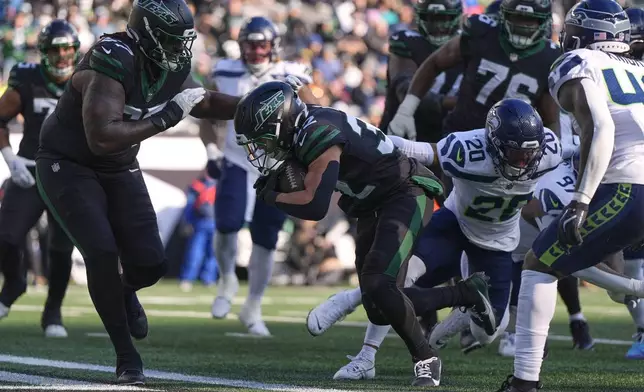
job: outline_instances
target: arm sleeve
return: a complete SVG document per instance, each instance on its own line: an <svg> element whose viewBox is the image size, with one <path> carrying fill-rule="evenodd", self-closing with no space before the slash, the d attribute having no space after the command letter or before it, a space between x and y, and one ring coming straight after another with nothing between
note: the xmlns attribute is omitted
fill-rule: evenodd
<svg viewBox="0 0 644 392"><path fill-rule="evenodd" d="M429 143L412 141L396 136L391 135L387 136L399 150L407 156L417 159L420 162L425 165L433 165L435 154L432 145Z"/></svg>

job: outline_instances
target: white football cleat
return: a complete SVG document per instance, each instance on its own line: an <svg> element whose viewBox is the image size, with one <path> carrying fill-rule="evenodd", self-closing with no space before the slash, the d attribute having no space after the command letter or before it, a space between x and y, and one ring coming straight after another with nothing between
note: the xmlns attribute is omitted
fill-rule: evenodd
<svg viewBox="0 0 644 392"><path fill-rule="evenodd" d="M499 355L506 357L514 357L516 348L515 343L515 334L510 332L505 331L499 342L499 346L498 351Z"/></svg>
<svg viewBox="0 0 644 392"><path fill-rule="evenodd" d="M214 318L224 319L230 311L233 298L237 292L239 287L238 279L234 274L225 278L222 276L221 280L218 286L218 293L212 305L211 313Z"/></svg>
<svg viewBox="0 0 644 392"><path fill-rule="evenodd" d="M2 303L0 301L0 319L1 319L8 316L9 310L10 308L6 306Z"/></svg>
<svg viewBox="0 0 644 392"><path fill-rule="evenodd" d="M452 310L450 314L442 321L437 324L436 325L431 332L429 339L429 343L434 349L442 349L452 337L464 330L469 326L470 320L470 316L466 313L457 308Z"/></svg>
<svg viewBox="0 0 644 392"><path fill-rule="evenodd" d="M68 334L64 326L60 325L51 324L46 327L44 333L46 338L67 338Z"/></svg>
<svg viewBox="0 0 644 392"><path fill-rule="evenodd" d="M258 309L253 309L250 307L244 306L240 312L238 316L240 322L246 326L250 335L262 337L269 337L272 335L261 318L261 311Z"/></svg>
<svg viewBox="0 0 644 392"><path fill-rule="evenodd" d="M308 332L314 336L320 336L336 323L344 319L349 314L355 310L355 306L351 302L349 292L354 290L345 290L331 296L327 300L310 311L306 320Z"/></svg>
<svg viewBox="0 0 644 392"><path fill-rule="evenodd" d="M364 379L366 380L375 378L375 363L369 359L359 355L355 357L347 354L347 357L350 361L350 363L342 367L334 374L333 379L336 380L359 380Z"/></svg>

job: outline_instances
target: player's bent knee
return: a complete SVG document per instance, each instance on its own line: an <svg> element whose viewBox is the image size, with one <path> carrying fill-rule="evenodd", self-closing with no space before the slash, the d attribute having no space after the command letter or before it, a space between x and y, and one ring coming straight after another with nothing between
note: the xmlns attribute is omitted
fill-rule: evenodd
<svg viewBox="0 0 644 392"><path fill-rule="evenodd" d="M267 226L263 228L256 227L251 224L250 230L251 232L251 238L253 243L262 247L268 250L275 250L276 248L279 236L279 232L282 226Z"/></svg>
<svg viewBox="0 0 644 392"><path fill-rule="evenodd" d="M362 292L362 302L369 321L375 325L388 325L390 324L385 315L381 311L372 298Z"/></svg>
<svg viewBox="0 0 644 392"><path fill-rule="evenodd" d="M525 259L523 265L523 270L529 270L546 273L552 273L552 269L548 266L544 264L538 259L533 250L529 250L526 254Z"/></svg>
<svg viewBox="0 0 644 392"><path fill-rule="evenodd" d="M123 279L124 283L136 290L151 286L158 282L166 273L168 268L168 264L166 260L161 260L163 261L155 265L123 265Z"/></svg>
<svg viewBox="0 0 644 392"><path fill-rule="evenodd" d="M392 290L398 290L396 286L396 280L388 275L382 274L363 274L361 277L361 289L364 308L370 321L376 325L389 325L390 323L381 310L386 304L387 297L393 295Z"/></svg>

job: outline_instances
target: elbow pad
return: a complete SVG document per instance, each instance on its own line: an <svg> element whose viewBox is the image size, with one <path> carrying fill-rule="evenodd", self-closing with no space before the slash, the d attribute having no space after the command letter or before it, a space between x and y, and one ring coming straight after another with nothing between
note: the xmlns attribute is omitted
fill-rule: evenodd
<svg viewBox="0 0 644 392"><path fill-rule="evenodd" d="M318 221L324 218L328 211L332 195L335 189L339 174L339 162L335 161L330 161L315 192L314 196L309 203L301 205L295 204L290 204L275 202L275 206L290 215L297 218L308 220Z"/></svg>

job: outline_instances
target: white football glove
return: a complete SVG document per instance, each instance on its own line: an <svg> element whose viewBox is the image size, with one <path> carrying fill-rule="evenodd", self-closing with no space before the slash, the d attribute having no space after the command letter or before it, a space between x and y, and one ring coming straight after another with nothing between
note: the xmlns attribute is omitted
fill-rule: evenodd
<svg viewBox="0 0 644 392"><path fill-rule="evenodd" d="M182 111L182 115L181 119L185 118L197 104L201 102L205 98L206 90L201 87L184 90L177 94L171 101L176 103Z"/></svg>
<svg viewBox="0 0 644 392"><path fill-rule="evenodd" d="M415 127L414 114L420 102L419 98L413 95L408 94L400 105L396 114L388 126L388 133L397 136L412 140L416 140L416 131Z"/></svg>
<svg viewBox="0 0 644 392"><path fill-rule="evenodd" d="M16 156L13 152L10 146L2 148L1 152L10 170L11 176L11 180L17 185L23 188L31 188L35 183L35 179L27 167L33 167L36 165L35 161Z"/></svg>
<svg viewBox="0 0 644 392"><path fill-rule="evenodd" d="M297 93L304 85L304 83L298 78L292 75L287 75L285 79L285 82L289 84L293 90Z"/></svg>

